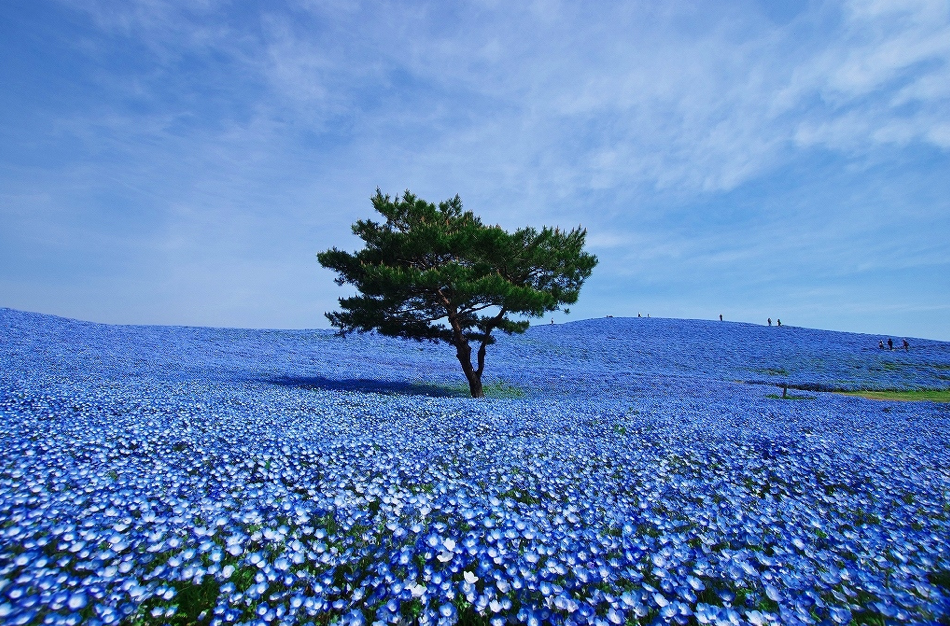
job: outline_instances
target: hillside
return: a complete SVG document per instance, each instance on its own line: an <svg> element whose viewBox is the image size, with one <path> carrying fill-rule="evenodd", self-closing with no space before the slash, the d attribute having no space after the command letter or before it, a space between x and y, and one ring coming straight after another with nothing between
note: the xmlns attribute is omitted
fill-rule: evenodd
<svg viewBox="0 0 950 626"><path fill-rule="evenodd" d="M502 338L488 356L488 399L471 400L450 349L368 336L335 337L331 332L104 325L1 309L0 328L0 620L10 623L230 624L234 623L397 624L700 624L934 623L950 614L950 404L880 401L811 390L784 401L774 384L786 382L804 389L948 388L950 344L913 339L910 351L881 351L871 336L784 327L666 319L601 319L532 328L522 336Z"/></svg>
<svg viewBox="0 0 950 626"><path fill-rule="evenodd" d="M950 343L911 338L911 349L880 350L878 336L790 327L768 327L742 323L652 318L603 318L553 325L533 326L525 335L503 336L488 351L486 380L506 381L529 395L545 393L619 394L670 379L690 379L692 383L743 382L821 390L950 389ZM343 389L412 390L446 395L464 381L451 347L396 340L370 335L351 335L341 339L328 330L258 330L182 327L102 325L0 308L0 325L9 366L27 367L40 359L44 370L70 375L135 375L140 369L161 366L160 375L171 379L199 375L212 379L250 379Z"/></svg>

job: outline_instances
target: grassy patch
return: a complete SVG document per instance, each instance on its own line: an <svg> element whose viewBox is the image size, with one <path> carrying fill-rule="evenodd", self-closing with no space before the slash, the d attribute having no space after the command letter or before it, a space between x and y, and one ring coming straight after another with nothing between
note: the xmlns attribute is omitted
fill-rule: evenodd
<svg viewBox="0 0 950 626"><path fill-rule="evenodd" d="M487 383L483 388L486 397L497 398L518 399L526 397L527 393L523 390L509 383L500 380L500 381Z"/></svg>
<svg viewBox="0 0 950 626"><path fill-rule="evenodd" d="M950 389L942 390L899 391L862 391L838 392L844 395L855 396L873 400L912 401L950 402Z"/></svg>
<svg viewBox="0 0 950 626"><path fill-rule="evenodd" d="M527 397L527 393L523 390L513 385L502 380L483 383L483 392L486 398L505 399L519 399ZM455 385L430 385L431 388L442 390L446 395L466 397L470 396L469 387L467 383L460 383Z"/></svg>
<svg viewBox="0 0 950 626"><path fill-rule="evenodd" d="M780 394L767 394L766 397L771 399L786 400L814 400L815 396L794 395L789 393L784 396Z"/></svg>

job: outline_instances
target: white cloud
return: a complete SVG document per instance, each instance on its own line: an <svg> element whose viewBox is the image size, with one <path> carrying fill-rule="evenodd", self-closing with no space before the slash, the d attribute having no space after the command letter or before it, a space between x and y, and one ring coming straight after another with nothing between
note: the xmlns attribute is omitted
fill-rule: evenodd
<svg viewBox="0 0 950 626"><path fill-rule="evenodd" d="M150 215L155 227L147 232L115 230L95 241L124 240L161 255L175 277L200 291L215 281L212 274L191 271L216 254L229 259L270 245L268 267L280 266L291 253L317 268L311 254L332 237L346 237L346 224L369 211L368 197L377 184L390 194L409 187L431 201L460 193L469 208L507 227L541 223L589 226L589 243L620 273L701 274L709 267L738 273L781 257L810 271L862 271L887 264L897 267L939 263L947 257L927 237L945 224L946 203L921 199L913 225L926 241L918 254L876 237L896 222L889 212L912 209L898 197L847 204L854 190L825 196L813 189L814 207L786 189L784 198L735 208L710 201L758 182L813 154L830 152L868 170L905 148L950 149L950 21L947 2L802 3L802 12L766 15L753 3L604 2L596 9L570 3L323 2L300 0L289 5L137 0L116 4L95 0L66 6L89 19L75 50L92 60L95 97L53 118L44 138L55 150L69 141L81 146L74 161L42 173L43 198L34 193L38 183L7 184L6 219L39 236L45 222L61 241L102 226L101 194L109 192ZM863 224L858 246L847 243L853 223ZM265 276L237 263L256 280L266 293ZM733 221L703 223L702 211ZM232 275L221 284L242 284Z"/></svg>
<svg viewBox="0 0 950 626"><path fill-rule="evenodd" d="M354 143L424 124L430 134L423 160L453 161L452 150L463 150L470 170L474 161L501 179L538 177L537 162L549 163L550 176L537 182L542 188L607 188L630 184L711 191L732 189L782 161L793 147L821 146L857 153L877 145L918 141L944 147L950 95L950 24L946 2L851 2L840 12L821 6L781 27L739 5L657 7L648 3L602 4L597 12L558 3L470 6L302 3L294 15L273 10L228 21L219 18L233 7L207 0L203 4L137 1L118 8L95 3L89 9L103 28L135 35L168 58L192 50L225 54L273 89L256 95L258 115L281 117L285 109L320 133L342 122L351 124Z"/></svg>

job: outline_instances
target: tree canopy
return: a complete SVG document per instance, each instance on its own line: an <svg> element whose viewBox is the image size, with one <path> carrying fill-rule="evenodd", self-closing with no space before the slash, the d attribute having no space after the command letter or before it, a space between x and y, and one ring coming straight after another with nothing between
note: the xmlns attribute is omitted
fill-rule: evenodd
<svg viewBox="0 0 950 626"><path fill-rule="evenodd" d="M359 220L352 227L353 233L365 242L365 247L354 254L334 248L316 254L321 265L338 273L337 285L352 284L360 294L338 299L341 310L325 314L339 333L376 331L387 336L453 344L473 397L483 397L481 378L484 371L486 348L496 340L492 332L523 333L530 322L512 317L537 317L577 301L581 286L598 262L595 256L583 250L587 230L580 227L567 231L556 228L521 228L510 233L498 226L486 226L471 211L464 211L459 196L433 205L406 191L401 197L391 198L378 189L372 199L373 207L386 221ZM472 363L472 344L476 346L476 363Z"/></svg>

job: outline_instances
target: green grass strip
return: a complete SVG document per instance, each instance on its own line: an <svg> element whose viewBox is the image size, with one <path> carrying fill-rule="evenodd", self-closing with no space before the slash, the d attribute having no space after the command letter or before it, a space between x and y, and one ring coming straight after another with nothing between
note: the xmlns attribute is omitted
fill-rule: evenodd
<svg viewBox="0 0 950 626"><path fill-rule="evenodd" d="M855 396L873 400L914 401L950 402L950 389L942 390L900 391L866 391L838 392L844 395Z"/></svg>

